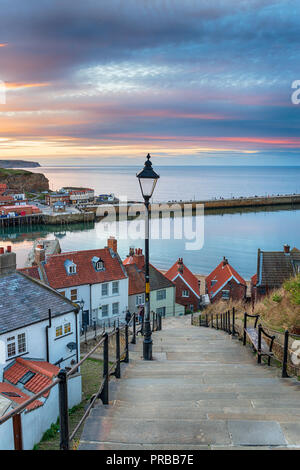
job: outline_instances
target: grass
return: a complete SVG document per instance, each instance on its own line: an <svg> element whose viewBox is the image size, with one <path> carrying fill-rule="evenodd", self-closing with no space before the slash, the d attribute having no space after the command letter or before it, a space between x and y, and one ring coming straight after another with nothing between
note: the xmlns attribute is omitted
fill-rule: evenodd
<svg viewBox="0 0 300 470"><path fill-rule="evenodd" d="M100 383L102 379L103 367L103 361L97 359L89 358L81 365L82 385L82 402L69 410L69 427L70 433L73 431L83 415L88 404L92 396L98 391ZM34 445L34 450L59 450L59 444L60 440L59 431L59 419L57 422L52 424L48 430L44 434L39 444ZM81 430L79 430L73 443L73 449L78 445Z"/></svg>
<svg viewBox="0 0 300 470"><path fill-rule="evenodd" d="M3 177L7 176L16 175L29 175L33 173L31 172L26 170L20 169L14 169L0 168L0 177L3 176Z"/></svg>
<svg viewBox="0 0 300 470"><path fill-rule="evenodd" d="M254 310L252 310L252 305L241 301L237 302L231 300L227 301L220 301L209 305L203 312L209 314L222 313L235 307L236 314L236 318L243 319L244 312L251 314L258 314L263 323L270 328L283 333L287 328L291 333L300 329L300 273L284 283L282 287L271 292L254 305Z"/></svg>

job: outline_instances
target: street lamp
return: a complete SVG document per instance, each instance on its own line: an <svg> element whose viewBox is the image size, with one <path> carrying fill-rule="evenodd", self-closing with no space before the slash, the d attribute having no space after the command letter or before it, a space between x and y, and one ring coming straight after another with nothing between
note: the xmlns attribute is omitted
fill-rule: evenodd
<svg viewBox="0 0 300 470"><path fill-rule="evenodd" d="M153 194L159 175L154 172L150 158L150 154L148 154L144 167L136 176L138 178L146 210L145 233L145 294L144 317L144 330L143 353L144 360L152 360L152 340L151 335L150 312L150 288L149 265L149 201Z"/></svg>

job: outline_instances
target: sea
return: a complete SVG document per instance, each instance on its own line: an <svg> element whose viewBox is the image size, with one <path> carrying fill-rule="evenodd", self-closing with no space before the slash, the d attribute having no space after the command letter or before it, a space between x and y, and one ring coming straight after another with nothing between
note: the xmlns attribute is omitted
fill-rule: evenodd
<svg viewBox="0 0 300 470"><path fill-rule="evenodd" d="M170 219L170 233L168 237L164 231L160 237L157 231L150 241L150 262L160 269L168 269L180 257L194 273L208 275L225 256L233 267L247 280L256 272L257 249L281 251L285 243L300 248L300 206L274 206L263 208L220 210L185 218L189 230L182 229L182 235L178 236L178 222L175 218ZM300 193L300 166L162 166L153 168L160 174L152 202L185 201L254 196L267 196ZM42 226L7 228L0 231L0 246L11 245L16 253L18 267L25 267L34 239L58 237L63 251L70 251L105 247L108 236L113 235L118 239L118 250L121 258L126 258L130 247L144 248L143 229L138 237L138 222L134 223L124 232L123 221L116 225L99 223L76 224L65 227L57 226ZM93 188L96 194L113 194L123 201L142 201L136 174L140 168L133 166L43 166L29 170L42 173L49 179L50 189L57 190L64 186L81 186ZM198 243L191 243L191 229Z"/></svg>

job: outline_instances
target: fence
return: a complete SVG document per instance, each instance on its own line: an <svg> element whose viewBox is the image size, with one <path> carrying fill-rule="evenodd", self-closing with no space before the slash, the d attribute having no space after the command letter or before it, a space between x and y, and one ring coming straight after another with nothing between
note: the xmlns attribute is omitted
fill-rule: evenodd
<svg viewBox="0 0 300 470"><path fill-rule="evenodd" d="M273 349L274 357L281 365L281 374L282 378L287 378L291 375L300 376L300 335L291 334L287 329L285 332L280 332L271 328L261 321L261 324L267 334L275 336L273 343ZM235 307L222 313L208 314L202 313L192 314L191 321L192 324L198 326L210 327L227 332L230 336L237 336L242 341L244 334L243 322L237 318ZM271 340L267 337L265 337L266 342L269 344Z"/></svg>
<svg viewBox="0 0 300 470"><path fill-rule="evenodd" d="M103 331L100 339L94 347L76 364L70 370L61 369L56 379L50 384L21 404L1 417L0 418L0 425L11 419L20 422L20 414L32 403L58 385L59 407L60 439L60 450L70 450L70 443L87 418L97 399L100 399L104 405L109 405L109 382L111 375L118 379L121 379L121 362L129 363L129 340L131 335L131 344L136 344L136 338L138 334L143 334L143 324L138 329L136 314L133 314L129 322L121 325L115 323L113 330L109 332ZM88 406L79 422L71 433L69 431L68 386L68 380L73 374L77 373L79 368L100 346L103 350L103 369L102 380L97 391L92 397ZM161 315L151 312L151 331L157 331L162 329L162 320ZM109 351L109 339L114 337L115 343L115 360L111 363ZM121 353L121 335L124 335L125 348ZM19 439L19 447L14 450L22 450L22 439Z"/></svg>

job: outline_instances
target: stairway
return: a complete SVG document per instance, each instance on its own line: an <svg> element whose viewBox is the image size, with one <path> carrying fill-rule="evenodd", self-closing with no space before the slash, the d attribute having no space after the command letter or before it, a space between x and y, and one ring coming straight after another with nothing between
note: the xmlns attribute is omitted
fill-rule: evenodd
<svg viewBox="0 0 300 470"><path fill-rule="evenodd" d="M153 334L153 361L142 361L142 338L138 339L138 344L131 347L129 364L122 367L122 379L110 382L110 406L103 406L99 401L85 423L78 450L149 450L191 450L300 448L300 383L293 379L281 379L279 369L265 365L258 365L250 347L243 347L241 342L222 331L190 325L190 316L163 319L163 330Z"/></svg>

